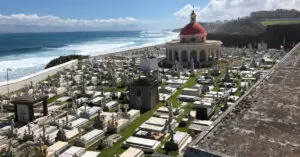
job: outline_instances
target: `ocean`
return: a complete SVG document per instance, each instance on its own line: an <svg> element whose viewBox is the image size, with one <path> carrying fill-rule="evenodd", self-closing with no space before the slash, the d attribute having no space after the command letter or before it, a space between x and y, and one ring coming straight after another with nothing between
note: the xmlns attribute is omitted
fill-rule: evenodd
<svg viewBox="0 0 300 157"><path fill-rule="evenodd" d="M111 32L107 31L105 32L71 32L49 33L29 33L7 34L0 34L0 82L6 81L6 69L10 67L9 76L9 80L13 80L42 70L49 61L60 56L73 54L90 55L92 56L104 54L140 47L161 44L176 38L178 33L167 31L117 31Z"/></svg>

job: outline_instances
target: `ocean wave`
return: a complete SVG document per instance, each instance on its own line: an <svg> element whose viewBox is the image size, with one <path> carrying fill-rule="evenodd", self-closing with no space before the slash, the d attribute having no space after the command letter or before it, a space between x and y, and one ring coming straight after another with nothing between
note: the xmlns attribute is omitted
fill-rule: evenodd
<svg viewBox="0 0 300 157"><path fill-rule="evenodd" d="M117 43L112 43L114 42L109 43L93 42L94 43L89 43L74 45L70 45L63 47L59 48L59 50L63 50L76 52L78 54L84 55L88 55L99 52L105 52L109 51L116 50L123 47L128 47L135 44L135 42L131 42Z"/></svg>
<svg viewBox="0 0 300 157"><path fill-rule="evenodd" d="M27 58L15 60L10 60L0 61L0 71L6 70L7 68L14 69L25 68L29 68L33 67L47 64L50 61L56 57L35 57L33 58Z"/></svg>
<svg viewBox="0 0 300 157"><path fill-rule="evenodd" d="M96 40L89 41L85 40L75 43L69 44L71 43L62 44L32 47L30 48L15 49L7 54L0 57L0 76L5 75L4 71L7 67L13 69L11 73L11 79L15 79L42 70L47 63L51 60L57 57L64 55L77 54L94 56L126 50L136 48L155 45L164 43L178 37L178 33L176 33L165 31L142 31L138 33L134 32L134 34L126 37L119 37L116 33L116 37L113 36L100 38ZM5 79L0 77L0 81L4 81L2 80Z"/></svg>
<svg viewBox="0 0 300 157"><path fill-rule="evenodd" d="M0 51L0 55L18 54L26 53L31 52L35 52L40 51L44 49L53 49L65 46L66 45L51 45L49 46L43 46L31 47L15 48L17 49L4 50Z"/></svg>

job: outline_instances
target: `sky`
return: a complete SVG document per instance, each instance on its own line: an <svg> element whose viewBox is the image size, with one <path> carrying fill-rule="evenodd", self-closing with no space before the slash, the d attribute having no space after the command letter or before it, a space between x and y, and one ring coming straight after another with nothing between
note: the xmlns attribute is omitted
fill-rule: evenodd
<svg viewBox="0 0 300 157"><path fill-rule="evenodd" d="M197 14L197 21L206 22L220 20L228 20L249 15L252 11L265 10L271 10L279 8L287 9L300 8L300 0L0 0L0 32L22 32L65 31L85 31L128 30L155 30L180 28L189 21L189 15L193 9Z"/></svg>

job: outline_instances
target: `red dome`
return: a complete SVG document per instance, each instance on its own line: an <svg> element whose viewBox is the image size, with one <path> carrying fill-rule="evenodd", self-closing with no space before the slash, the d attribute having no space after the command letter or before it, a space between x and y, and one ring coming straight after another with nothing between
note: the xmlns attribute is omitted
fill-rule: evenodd
<svg viewBox="0 0 300 157"><path fill-rule="evenodd" d="M207 33L203 26L196 22L192 22L194 23L190 23L188 24L181 30L180 35L188 35L203 34L207 34Z"/></svg>

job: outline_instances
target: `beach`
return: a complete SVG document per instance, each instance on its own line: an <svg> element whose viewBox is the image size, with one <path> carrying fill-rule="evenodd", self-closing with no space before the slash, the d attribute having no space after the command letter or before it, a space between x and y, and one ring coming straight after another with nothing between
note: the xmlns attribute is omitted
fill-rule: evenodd
<svg viewBox="0 0 300 157"><path fill-rule="evenodd" d="M56 33L38 33L16 34L0 34L0 40L4 43L0 45L0 82L7 81L6 72L7 68L12 69L9 72L9 80L15 80L35 73L43 70L46 64L52 60L60 56L65 56L73 54L82 55L87 55L93 57L97 57L108 54L110 55L118 53L124 54L128 49L132 50L140 48L163 44L167 41L169 41L177 37L179 33L175 33L166 31L124 31L122 32L78 32Z"/></svg>

